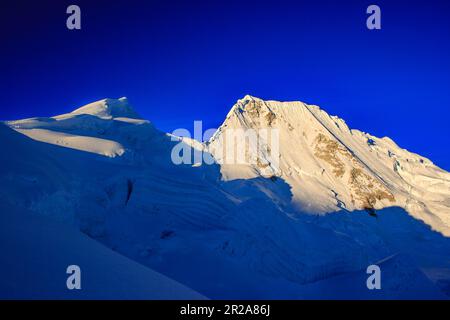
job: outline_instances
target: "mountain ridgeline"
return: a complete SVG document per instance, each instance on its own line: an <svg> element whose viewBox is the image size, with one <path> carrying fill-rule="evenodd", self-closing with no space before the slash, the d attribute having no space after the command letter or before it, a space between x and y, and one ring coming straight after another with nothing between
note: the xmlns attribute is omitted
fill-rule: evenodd
<svg viewBox="0 0 450 320"><path fill-rule="evenodd" d="M246 95L234 105L215 134L206 143L175 136L160 131L134 111L126 98L100 100L63 115L8 121L0 126L0 136L8 151L1 155L0 200L9 208L16 208L72 226L95 241L210 298L263 298L448 298L450 294L450 262L447 258L450 252L450 174L434 165L430 160L401 148L388 137L380 138L348 127L344 120L328 114L318 107L300 102L266 101ZM227 133L229 129L242 131L253 130L259 135L264 129L276 133L276 146L264 135L258 136L259 147L246 149L245 157L252 160L244 163L221 162ZM216 161L212 163L176 164L171 160L172 150L179 144L210 155ZM383 271L383 290L378 292L366 289L366 267L378 263Z"/></svg>

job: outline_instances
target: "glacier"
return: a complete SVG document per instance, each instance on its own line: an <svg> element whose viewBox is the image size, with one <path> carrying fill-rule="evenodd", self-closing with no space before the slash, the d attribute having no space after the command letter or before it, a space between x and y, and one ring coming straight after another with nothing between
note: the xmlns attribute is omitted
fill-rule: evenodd
<svg viewBox="0 0 450 320"><path fill-rule="evenodd" d="M0 267L3 274L10 274L11 278L0 280L1 297L83 298L56 288L55 267L72 256L82 269L100 273L101 264L116 274L90 278L93 290L87 292L87 297L137 298L240 299L449 299L450 292L450 174L434 165L430 160L401 148L388 138L378 138L347 126L344 120L328 114L319 107L299 102L266 101L248 95L237 101L216 133L206 143L182 138L175 142L172 135L160 131L149 121L142 119L125 98L100 100L62 115L3 122L0 127L3 150L0 156L1 244L7 264ZM279 168L262 167L258 161L252 164L174 165L171 160L171 151L178 142L215 156L222 146L222 136L227 128L244 129L276 128L280 133ZM368 290L366 268L372 264L380 265L382 272L382 290ZM35 286L45 286L40 279L48 279L49 287L39 293ZM119 283L104 285L106 276L117 279ZM263 160L267 154L250 155ZM19 269L13 268L17 264L30 266ZM41 263L39 256L49 257ZM36 273L30 281L30 270Z"/></svg>

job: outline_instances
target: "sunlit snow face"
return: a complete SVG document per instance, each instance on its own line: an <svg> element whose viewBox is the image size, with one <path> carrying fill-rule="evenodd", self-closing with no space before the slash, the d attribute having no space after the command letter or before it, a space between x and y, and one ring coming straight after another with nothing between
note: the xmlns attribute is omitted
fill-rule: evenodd
<svg viewBox="0 0 450 320"><path fill-rule="evenodd" d="M272 175L279 171L279 147L280 143L279 136L279 129L273 128L263 128L257 129L249 128L245 129L241 128L222 128L219 130L214 129L208 130L202 135L202 122L197 120L194 124L194 140L191 140L191 133L186 129L178 129L174 131L171 137L171 141L180 141L172 148L171 157L171 162L177 165L182 164L190 164L196 166L203 164L212 165L210 164L245 165L256 166L262 175ZM206 144L196 144L194 141L198 142L207 140ZM211 132L217 133L211 136Z"/></svg>

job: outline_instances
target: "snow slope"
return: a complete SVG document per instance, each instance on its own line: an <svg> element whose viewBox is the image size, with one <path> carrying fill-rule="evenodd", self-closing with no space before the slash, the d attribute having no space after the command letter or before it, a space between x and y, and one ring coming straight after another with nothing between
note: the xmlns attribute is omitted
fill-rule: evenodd
<svg viewBox="0 0 450 320"><path fill-rule="evenodd" d="M125 152L125 148L124 143L119 142L121 137L120 134L128 129L133 128L139 125L149 127L149 122L141 119L128 103L127 98L121 98L117 100L106 99L95 102L82 107L70 113L48 118L34 118L7 122L8 125L17 131L35 140L56 145L99 154L110 157L122 156ZM104 137L111 135L110 139ZM136 126L130 126L131 123Z"/></svg>
<svg viewBox="0 0 450 320"><path fill-rule="evenodd" d="M74 227L92 239L149 269L155 270L210 298L395 298L447 298L450 294L450 239L448 235L448 173L436 167L428 160L399 148L388 138L379 139L348 128L342 120L328 115L318 108L298 102L280 103L246 96L233 107L223 124L207 144L175 137L156 130L151 123L138 117L125 98L102 100L60 116L12 121L0 126L0 137L8 151L0 155L0 200L8 210L2 210L2 215L26 212ZM269 126L280 131L280 166L273 168L266 149L249 155L261 159L254 164L174 165L171 160L171 151L179 142L216 155L226 128L263 128ZM382 264L384 289L379 292L367 291L365 268L374 263ZM83 260L76 254L77 240L72 248L61 256ZM50 227L47 236L65 239L65 233ZM27 297L28 291L10 283L17 297ZM3 245L16 237L10 233L4 233ZM120 263L105 258L113 269Z"/></svg>
<svg viewBox="0 0 450 320"><path fill-rule="evenodd" d="M271 173L287 182L293 190L293 202L303 212L323 213L345 209L350 211L367 208L378 209L393 206L402 207L416 218L423 221L446 236L450 236L450 174L437 167L429 160L399 147L389 138L378 138L366 133L348 128L345 121L335 116L330 116L318 107L300 102L288 102L266 101L250 96L245 96L231 110L222 126L208 144L207 150L214 154L226 143L224 131L229 129L268 128L279 130L279 164L276 169L269 167ZM244 165L238 170L232 165L222 165L221 171L226 179L253 178L265 173L262 165ZM266 157L263 147L256 156L264 161Z"/></svg>
<svg viewBox="0 0 450 320"><path fill-rule="evenodd" d="M96 242L72 227L10 207L1 206L0 225L0 249L4 259L0 267L2 278L0 282L0 299L205 299L202 295L154 271L128 259ZM80 266L82 278L81 290L67 290L66 285L67 275L65 271L68 265L76 264Z"/></svg>
<svg viewBox="0 0 450 320"><path fill-rule="evenodd" d="M72 221L71 212L65 209L74 210L64 203L68 184L74 179L69 172L79 175L87 163L96 159L82 154L77 155L49 145L44 145L31 141L1 124L0 133L3 147L9 151L1 156L0 174L2 185L0 189L0 251L2 255L0 290L0 299L205 299L202 295L105 247L82 233L70 223L60 223ZM82 290L69 291L66 287L66 267L72 264L80 265L82 273ZM51 197L51 208L39 209L36 202ZM55 215L51 217L47 216L53 211Z"/></svg>

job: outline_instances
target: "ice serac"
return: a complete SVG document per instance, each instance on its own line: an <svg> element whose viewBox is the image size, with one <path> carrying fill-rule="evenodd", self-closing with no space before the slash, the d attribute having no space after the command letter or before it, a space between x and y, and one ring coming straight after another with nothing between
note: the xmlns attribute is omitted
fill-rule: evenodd
<svg viewBox="0 0 450 320"><path fill-rule="evenodd" d="M378 138L358 130L350 129L343 119L328 114L318 106L297 102L266 101L247 95L233 106L222 125L208 143L208 150L214 154L222 148L223 138L227 129L277 129L279 133L279 157L277 166L271 173L284 180L290 185L293 195L289 200L303 212L318 213L326 213L341 210L351 211L365 209L370 212L377 209L395 206L402 207L415 217L423 221L446 236L450 236L450 174L434 165L430 160L401 148L388 138ZM253 156L259 160L250 165L240 164L225 164L220 167L225 180L254 178L262 174L265 166L261 164L265 157L264 148L260 148ZM262 138L263 144L269 143ZM267 162L266 167L272 165Z"/></svg>

